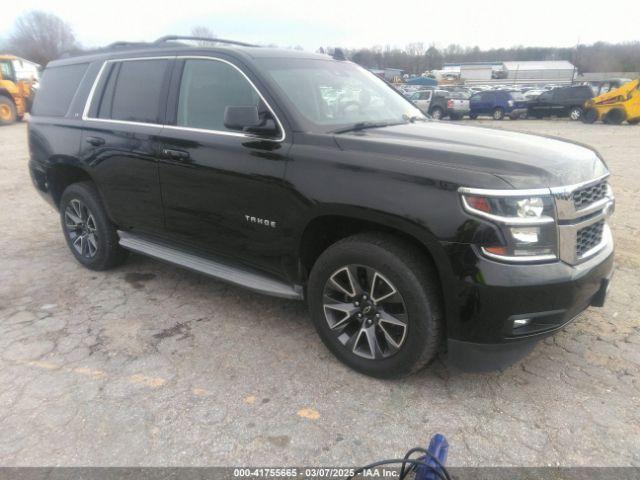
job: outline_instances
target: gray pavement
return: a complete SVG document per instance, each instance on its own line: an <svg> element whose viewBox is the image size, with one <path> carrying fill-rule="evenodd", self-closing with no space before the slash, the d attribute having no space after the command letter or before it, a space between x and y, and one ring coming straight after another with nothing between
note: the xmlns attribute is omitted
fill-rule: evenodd
<svg viewBox="0 0 640 480"><path fill-rule="evenodd" d="M451 445L450 466L640 465L640 248L640 127L591 125L561 121L480 121L472 123L560 136L597 146L612 170L612 183L618 202L613 224L617 247L616 271L608 303L604 309L590 309L558 334L541 342L529 356L501 373L469 374L450 368L441 358L423 372L401 381L379 381L352 372L332 357L316 336L303 304L261 296L135 254L117 270L101 273L84 270L67 250L56 213L36 195L27 171L26 124L0 128L0 420L0 466L38 466L351 465L402 455L409 447L424 444L434 432L446 434Z"/></svg>

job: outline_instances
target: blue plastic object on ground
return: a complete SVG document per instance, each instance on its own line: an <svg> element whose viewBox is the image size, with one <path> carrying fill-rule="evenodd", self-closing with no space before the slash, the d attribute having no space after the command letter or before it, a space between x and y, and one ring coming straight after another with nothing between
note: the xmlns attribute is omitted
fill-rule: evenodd
<svg viewBox="0 0 640 480"><path fill-rule="evenodd" d="M427 450L434 457L444 466L446 462L449 445L444 435L440 434L436 434L431 439ZM420 458L430 466L420 465L416 471L415 480L438 480L439 478L433 469L440 471L442 471L434 459L429 456L425 456Z"/></svg>

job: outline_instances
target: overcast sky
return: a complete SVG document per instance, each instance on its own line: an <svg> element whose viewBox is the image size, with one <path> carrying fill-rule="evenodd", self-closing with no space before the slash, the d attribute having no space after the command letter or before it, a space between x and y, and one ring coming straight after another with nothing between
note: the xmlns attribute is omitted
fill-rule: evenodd
<svg viewBox="0 0 640 480"><path fill-rule="evenodd" d="M377 45L403 46L414 41L443 47L453 43L484 48L520 45L533 46L574 46L577 42L590 43L598 41L616 42L640 40L640 12L637 1L618 0L610 3L589 1L547 0L518 1L464 0L443 1L413 0L391 1L327 0L311 2L307 0L181 0L175 1L97 0L22 0L10 2L12 8L4 8L0 20L0 38L9 36L14 19L27 10L38 9L54 13L70 24L80 42L87 47L100 46L117 40L148 41L166 34L188 34L194 25L208 26L218 37L285 46L299 45L308 50L315 50L320 46L363 47Z"/></svg>

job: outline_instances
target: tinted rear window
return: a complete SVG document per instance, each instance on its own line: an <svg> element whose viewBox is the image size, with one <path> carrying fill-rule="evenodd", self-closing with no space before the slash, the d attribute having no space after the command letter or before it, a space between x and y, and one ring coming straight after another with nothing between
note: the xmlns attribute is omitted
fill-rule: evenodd
<svg viewBox="0 0 640 480"><path fill-rule="evenodd" d="M168 60L137 60L133 61L116 62L106 71L108 76L105 86L100 97L98 109L98 117L100 118L147 123L160 123L160 110L162 103L161 96Z"/></svg>
<svg viewBox="0 0 640 480"><path fill-rule="evenodd" d="M64 116L67 112L78 87L88 67L88 63L49 68L44 71L39 90L36 95L33 110L33 115L50 116L55 116L59 117Z"/></svg>

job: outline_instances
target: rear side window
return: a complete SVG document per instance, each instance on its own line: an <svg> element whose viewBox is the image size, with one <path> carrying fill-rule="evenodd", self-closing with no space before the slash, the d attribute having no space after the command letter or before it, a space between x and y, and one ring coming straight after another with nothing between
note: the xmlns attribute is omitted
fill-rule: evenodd
<svg viewBox="0 0 640 480"><path fill-rule="evenodd" d="M109 69L106 71L107 79L98 101L97 118L145 123L161 123L160 114L163 100L162 94L168 60L162 59L142 60L115 62L109 65Z"/></svg>
<svg viewBox="0 0 640 480"><path fill-rule="evenodd" d="M260 107L260 98L255 90L241 73L232 66L218 60L186 60L183 71L179 95L177 114L177 125L186 127L222 131L228 130L224 125L224 114L227 106L255 106Z"/></svg>
<svg viewBox="0 0 640 480"><path fill-rule="evenodd" d="M78 87L88 67L88 63L49 68L45 70L40 83L40 87L35 99L33 110L33 115L62 117L66 114Z"/></svg>

